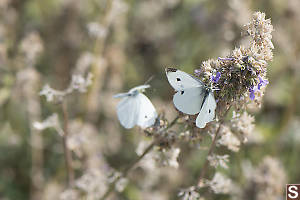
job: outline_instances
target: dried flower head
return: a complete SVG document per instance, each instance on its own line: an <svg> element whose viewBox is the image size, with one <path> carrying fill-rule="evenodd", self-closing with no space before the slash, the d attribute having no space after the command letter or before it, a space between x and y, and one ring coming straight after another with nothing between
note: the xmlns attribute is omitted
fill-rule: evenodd
<svg viewBox="0 0 300 200"><path fill-rule="evenodd" d="M254 117L250 115L245 111L242 114L234 112L233 111L233 116L230 124L232 132L237 136L242 143L243 143L247 142L248 138L251 133L253 133L255 127L254 125L254 121L255 121Z"/></svg>
<svg viewBox="0 0 300 200"><path fill-rule="evenodd" d="M163 149L160 151L158 151L158 153L155 159L156 160L158 165L161 166L168 166L176 168L178 168L179 165L177 159L179 155L180 151L180 149L178 148L173 148L169 149Z"/></svg>
<svg viewBox="0 0 300 200"><path fill-rule="evenodd" d="M193 186L185 189L181 189L179 193L178 194L178 198L179 196L181 200L199 200L200 196L201 195L197 192L196 188L197 190L197 188Z"/></svg>
<svg viewBox="0 0 300 200"><path fill-rule="evenodd" d="M214 154L207 157L207 158L209 162L210 165L215 168L219 166L227 169L228 167L227 163L229 162L229 155L216 155Z"/></svg>
<svg viewBox="0 0 300 200"><path fill-rule="evenodd" d="M208 85L212 84L212 88L218 88L215 93L215 97L219 103L223 105L234 104L236 108L244 107L250 100L256 100L256 104L260 104L257 97L263 96L263 89L268 83L266 76L268 62L272 60L272 50L274 47L271 41L272 37L271 33L273 30L270 19L265 19L265 14L257 11L253 16L251 21L245 27L247 30L247 34L253 39L248 47L240 47L235 49L228 57L215 60L211 59L203 62L200 70L196 70L196 75L203 75L205 81Z"/></svg>
<svg viewBox="0 0 300 200"><path fill-rule="evenodd" d="M253 195L252 198L253 199L263 200L267 196L269 200L281 199L282 195L283 195L286 182L286 173L281 163L278 159L268 156L263 158L262 162L257 167L253 167L251 163L245 161L243 165L243 173L246 178L246 185L241 192L243 196L241 196L242 199L246 199L243 197L247 197L250 190Z"/></svg>
<svg viewBox="0 0 300 200"><path fill-rule="evenodd" d="M42 40L37 32L33 32L29 34L22 40L20 45L21 51L25 56L26 63L31 66L34 65L35 62L37 58L42 52L44 50L44 46Z"/></svg>
<svg viewBox="0 0 300 200"><path fill-rule="evenodd" d="M69 86L69 87L64 90L60 91L61 90L56 90L52 88L51 88L47 83L40 92L39 94L42 96L44 95L45 96L47 101L49 102L56 101L61 102L65 96L69 95L70 94L74 91L78 91L82 93L86 92L89 85L91 85L92 81L92 74L90 73L89 72L86 78L80 75L73 75L72 78L71 82Z"/></svg>
<svg viewBox="0 0 300 200"><path fill-rule="evenodd" d="M68 189L64 191L60 194L59 199L62 200L78 200L80 196L79 191L75 189Z"/></svg>
<svg viewBox="0 0 300 200"><path fill-rule="evenodd" d="M87 199L94 199L99 198L103 195L107 188L107 179L102 172L96 169L95 169L87 171L82 177L81 176L78 180L77 179L75 184L77 188L78 188L84 192L86 193L89 198Z"/></svg>
<svg viewBox="0 0 300 200"><path fill-rule="evenodd" d="M90 35L96 38L102 38L106 37L108 31L107 28L96 22L90 22L87 26L88 31Z"/></svg>
<svg viewBox="0 0 300 200"><path fill-rule="evenodd" d="M208 185L214 193L219 194L221 193L226 194L231 192L232 188L232 183L231 179L230 179L226 177L222 174L218 172L214 175L214 176L212 180L206 182L206 185Z"/></svg>
<svg viewBox="0 0 300 200"><path fill-rule="evenodd" d="M228 126L222 126L221 129L221 138L217 141L217 145L221 145L225 146L230 150L235 152L239 151L240 145L241 143L239 139L233 134Z"/></svg>
<svg viewBox="0 0 300 200"><path fill-rule="evenodd" d="M128 179L123 177L118 181L117 181L116 185L116 189L118 192L122 192L124 190L128 183Z"/></svg>
<svg viewBox="0 0 300 200"><path fill-rule="evenodd" d="M69 87L72 88L72 92L74 90L80 91L79 92L83 93L87 91L87 87L92 84L92 75L90 72L85 79L83 76L79 75L73 75L72 78L71 83Z"/></svg>
<svg viewBox="0 0 300 200"><path fill-rule="evenodd" d="M146 155L144 159L144 163L141 163L142 167L151 170L155 169L157 167L162 167L167 166L171 167L178 168L179 165L177 159L179 155L181 149L173 147L171 148L157 148L152 151ZM135 152L140 156L149 145L149 143L143 141L141 142L140 142Z"/></svg>
<svg viewBox="0 0 300 200"><path fill-rule="evenodd" d="M57 113L53 114L47 118L42 122L35 122L33 123L33 127L37 129L38 130L43 130L49 128L54 128L61 137L62 135L63 137L64 133L59 122L59 119L57 114L55 114Z"/></svg>

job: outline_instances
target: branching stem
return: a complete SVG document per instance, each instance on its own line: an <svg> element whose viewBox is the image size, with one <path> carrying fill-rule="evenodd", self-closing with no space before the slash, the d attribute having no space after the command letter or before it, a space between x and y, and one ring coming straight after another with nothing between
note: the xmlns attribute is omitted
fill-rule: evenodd
<svg viewBox="0 0 300 200"><path fill-rule="evenodd" d="M205 162L202 168L199 179L198 180L198 186L200 187L202 185L202 181L205 176L205 174L207 170L209 163L208 158L213 152L217 142L217 140L220 134L221 127L223 124L225 120L225 118L227 115L231 107L229 107L224 114L222 118L222 121L221 119L219 125L218 129L217 129L212 142L211 144L205 160Z"/></svg>
<svg viewBox="0 0 300 200"><path fill-rule="evenodd" d="M134 168L136 164L146 156L154 147L159 142L158 140L154 140L144 151L137 159L126 168L124 170L122 173L122 175L118 176L109 186L108 190L105 193L100 200L105 200L110 194L114 189L116 184L122 177L126 177L130 171ZM177 116L167 127L162 130L163 131L165 131L172 127L172 126L176 124L177 120L181 117L179 116Z"/></svg>

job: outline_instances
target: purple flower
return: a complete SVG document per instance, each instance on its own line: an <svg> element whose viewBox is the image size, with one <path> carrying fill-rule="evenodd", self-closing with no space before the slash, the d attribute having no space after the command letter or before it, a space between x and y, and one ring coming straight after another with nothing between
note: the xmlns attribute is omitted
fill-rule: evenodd
<svg viewBox="0 0 300 200"><path fill-rule="evenodd" d="M246 65L248 66L246 67L248 71L250 71L252 75L256 75L256 71L254 70L253 69L250 65Z"/></svg>
<svg viewBox="0 0 300 200"><path fill-rule="evenodd" d="M195 75L200 76L202 74L203 70L201 69L195 69L194 72Z"/></svg>
<svg viewBox="0 0 300 200"><path fill-rule="evenodd" d="M250 95L249 95L251 100L254 100L255 98L255 93L256 89L252 86L252 88L249 88Z"/></svg>
<svg viewBox="0 0 300 200"><path fill-rule="evenodd" d="M259 75L258 77L260 82L259 82L257 86L253 86L250 88L249 89L250 95L249 95L251 100L254 100L255 98L255 92L261 89L261 87L263 87L267 85L269 83L268 80L263 80Z"/></svg>
<svg viewBox="0 0 300 200"><path fill-rule="evenodd" d="M217 83L219 80L221 76L221 74L222 73L218 72L217 71L216 76L212 76L211 79L212 82Z"/></svg>
<svg viewBox="0 0 300 200"><path fill-rule="evenodd" d="M268 80L263 80L259 75L258 77L260 82L258 84L258 90L262 89L260 88L265 86L269 83Z"/></svg>

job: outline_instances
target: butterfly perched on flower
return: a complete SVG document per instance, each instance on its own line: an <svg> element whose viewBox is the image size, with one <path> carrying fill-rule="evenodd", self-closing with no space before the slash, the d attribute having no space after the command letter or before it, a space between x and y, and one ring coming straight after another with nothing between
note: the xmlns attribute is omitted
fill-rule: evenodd
<svg viewBox="0 0 300 200"><path fill-rule="evenodd" d="M215 115L216 103L212 89L208 88L202 81L191 75L177 69L171 68L167 68L165 69L168 80L170 84L176 91L173 97L173 102L176 108L180 111L186 114L193 115L199 113L196 119L196 126L200 128L204 128L208 122L214 121ZM216 77L217 79L220 77Z"/></svg>

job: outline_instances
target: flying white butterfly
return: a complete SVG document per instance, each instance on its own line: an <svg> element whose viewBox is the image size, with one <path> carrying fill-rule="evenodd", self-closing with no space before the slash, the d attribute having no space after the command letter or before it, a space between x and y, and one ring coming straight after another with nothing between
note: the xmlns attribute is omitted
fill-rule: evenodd
<svg viewBox="0 0 300 200"><path fill-rule="evenodd" d="M215 116L216 102L212 90L207 87L204 83L195 77L182 71L172 68L166 68L166 73L168 80L171 85L176 91L175 96L174 94L173 100L175 107L180 111L186 114L194 115L199 113L196 119L196 126L200 128L204 128L207 123L213 121Z"/></svg>
<svg viewBox="0 0 300 200"><path fill-rule="evenodd" d="M146 128L151 126L154 124L157 117L157 113L153 105L149 99L142 93L145 89L150 87L150 85L142 85L135 87L130 90L126 93L121 93L114 95L114 98L123 98L119 103L117 106L117 112L118 118L120 122L124 127L128 129L132 128L136 125L141 126L139 127Z"/></svg>

